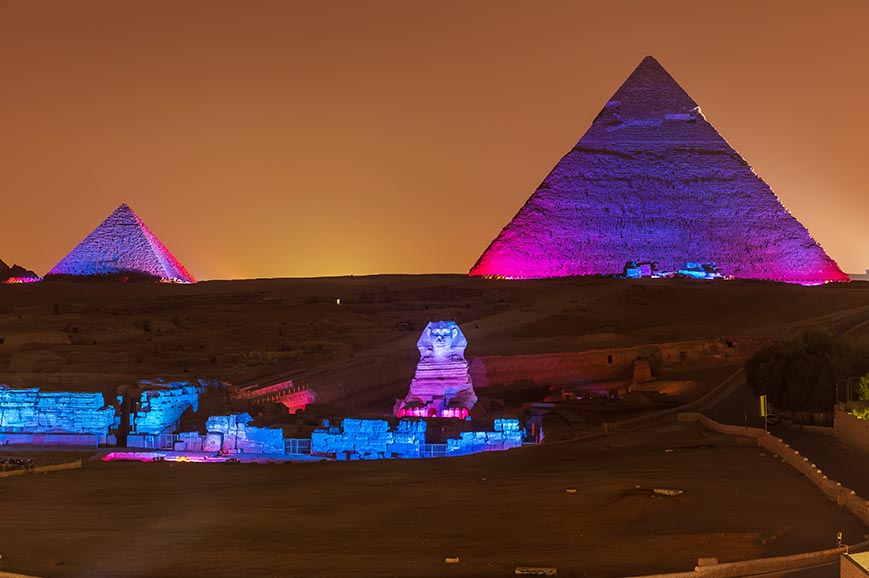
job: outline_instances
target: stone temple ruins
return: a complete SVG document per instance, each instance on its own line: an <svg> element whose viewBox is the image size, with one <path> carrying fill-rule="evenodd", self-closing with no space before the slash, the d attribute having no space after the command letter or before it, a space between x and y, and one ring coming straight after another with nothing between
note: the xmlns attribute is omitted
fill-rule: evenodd
<svg viewBox="0 0 869 578"><path fill-rule="evenodd" d="M464 351L467 346L467 340L457 324L451 321L428 322L417 344L421 356L407 396L402 400L397 400L394 409L395 416L438 417L467 418L477 399L473 387L468 364L464 357Z"/></svg>
<svg viewBox="0 0 869 578"><path fill-rule="evenodd" d="M82 276L136 274L154 278L165 282L194 283L195 279L161 242L140 218L126 204L122 204L76 247L49 271L47 275L61 275Z"/></svg>
<svg viewBox="0 0 869 578"><path fill-rule="evenodd" d="M533 278L620 273L628 262L654 262L661 270L674 272L686 267L686 263L715 263L722 276L811 284L849 280L800 222L787 211L773 192L703 116L699 107L653 57L647 56L611 98L580 140L559 162L518 213L488 247L470 271L471 275L517 278Z"/></svg>

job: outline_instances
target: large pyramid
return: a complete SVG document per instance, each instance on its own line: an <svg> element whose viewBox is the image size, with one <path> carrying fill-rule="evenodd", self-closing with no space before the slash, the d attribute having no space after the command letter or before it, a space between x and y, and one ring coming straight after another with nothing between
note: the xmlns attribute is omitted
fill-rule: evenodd
<svg viewBox="0 0 869 578"><path fill-rule="evenodd" d="M627 262L656 262L662 271L678 271L688 262L715 263L723 275L748 279L763 279L799 283L817 283L849 280L803 226L786 210L767 184L756 175L746 161L708 123L697 105L653 57L647 56L619 88L574 148L565 155L526 203L480 257L469 274L518 278L531 278L620 273Z"/></svg>
<svg viewBox="0 0 869 578"><path fill-rule="evenodd" d="M84 276L97 275L140 274L171 282L194 283L195 279L191 275L132 210L126 204L122 204L62 260L49 271L48 275L67 275Z"/></svg>

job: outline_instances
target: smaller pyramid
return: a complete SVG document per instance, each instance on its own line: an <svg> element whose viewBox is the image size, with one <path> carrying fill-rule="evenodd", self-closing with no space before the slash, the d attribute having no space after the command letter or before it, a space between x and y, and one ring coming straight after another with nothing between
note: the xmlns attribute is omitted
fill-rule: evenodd
<svg viewBox="0 0 869 578"><path fill-rule="evenodd" d="M41 280L34 272L26 269L16 264L10 267L4 261L0 260L0 283L27 283Z"/></svg>
<svg viewBox="0 0 869 578"><path fill-rule="evenodd" d="M122 204L66 256L49 271L47 275L93 276L105 275L138 274L155 278L166 282L195 283L195 279L160 241L128 205Z"/></svg>

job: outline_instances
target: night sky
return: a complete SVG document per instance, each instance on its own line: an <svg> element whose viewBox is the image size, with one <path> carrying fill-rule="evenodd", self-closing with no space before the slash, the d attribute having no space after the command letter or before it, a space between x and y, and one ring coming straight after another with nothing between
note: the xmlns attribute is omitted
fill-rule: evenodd
<svg viewBox="0 0 869 578"><path fill-rule="evenodd" d="M653 54L700 105L706 117L741 154L846 272L869 269L869 105L869 2L862 0L626 1L361 1L82 1L0 0L0 258L44 273L121 203L128 203L198 279L390 273L465 272L556 163L574 145L612 94L646 54Z"/></svg>

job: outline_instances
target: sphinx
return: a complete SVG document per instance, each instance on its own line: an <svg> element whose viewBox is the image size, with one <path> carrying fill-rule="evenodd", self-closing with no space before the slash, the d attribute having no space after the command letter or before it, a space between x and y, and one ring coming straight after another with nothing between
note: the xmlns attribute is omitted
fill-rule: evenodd
<svg viewBox="0 0 869 578"><path fill-rule="evenodd" d="M477 401L464 352L467 346L467 340L458 325L452 321L438 321L428 323L417 343L420 357L408 394L404 399L397 400L394 409L394 414L398 417L414 416L419 417L451 417L465 419Z"/></svg>

